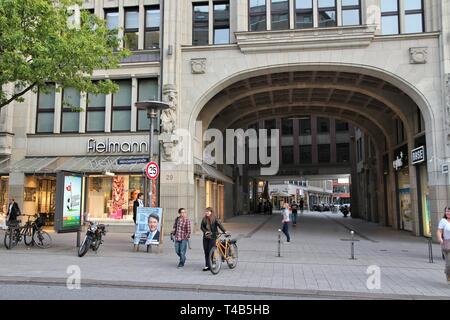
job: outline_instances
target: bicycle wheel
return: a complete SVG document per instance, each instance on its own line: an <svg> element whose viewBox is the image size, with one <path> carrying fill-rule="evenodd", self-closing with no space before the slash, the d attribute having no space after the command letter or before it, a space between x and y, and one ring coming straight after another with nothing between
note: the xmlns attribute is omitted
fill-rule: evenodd
<svg viewBox="0 0 450 320"><path fill-rule="evenodd" d="M78 255L79 257L83 257L86 254L90 247L92 242L92 240L86 237L80 247L78 251Z"/></svg>
<svg viewBox="0 0 450 320"><path fill-rule="evenodd" d="M13 246L13 237L11 235L11 229L8 229L5 233L4 240L4 244L6 248L6 249L10 250Z"/></svg>
<svg viewBox="0 0 450 320"><path fill-rule="evenodd" d="M238 249L236 244L233 244L229 246L228 251L228 257L227 262L228 266L230 269L234 269L237 265L238 259Z"/></svg>
<svg viewBox="0 0 450 320"><path fill-rule="evenodd" d="M52 242L52 240L50 236L47 232L40 230L35 230L35 231L33 234L33 242L40 248L48 248L51 246Z"/></svg>
<svg viewBox="0 0 450 320"><path fill-rule="evenodd" d="M31 225L28 225L25 230L23 237L24 237L24 241L25 245L29 246L33 244L33 239L34 231Z"/></svg>
<svg viewBox="0 0 450 320"><path fill-rule="evenodd" d="M218 274L220 270L222 261L222 257L217 247L213 247L210 251L209 257L210 271L214 274Z"/></svg>

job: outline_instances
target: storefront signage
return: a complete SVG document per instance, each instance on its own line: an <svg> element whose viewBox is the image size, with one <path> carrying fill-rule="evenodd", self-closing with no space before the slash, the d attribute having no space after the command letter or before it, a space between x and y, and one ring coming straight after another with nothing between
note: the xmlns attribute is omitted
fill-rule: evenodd
<svg viewBox="0 0 450 320"><path fill-rule="evenodd" d="M148 163L149 159L148 157L142 157L140 158L121 158L117 160L117 165L122 165L139 164Z"/></svg>
<svg viewBox="0 0 450 320"><path fill-rule="evenodd" d="M442 174L447 174L449 173L449 169L450 163L445 163L443 164L442 165Z"/></svg>
<svg viewBox="0 0 450 320"><path fill-rule="evenodd" d="M55 226L57 232L71 232L78 231L81 226L82 188L83 180L81 176L74 173L62 172L57 172L56 193L56 203Z"/></svg>
<svg viewBox="0 0 450 320"><path fill-rule="evenodd" d="M412 164L417 164L421 163L425 161L425 148L426 147L422 146L421 147L411 150Z"/></svg>
<svg viewBox="0 0 450 320"><path fill-rule="evenodd" d="M108 137L104 142L100 142L92 138L88 140L87 147L87 153L100 153L98 154L107 153L139 153L148 152L148 142L138 142L137 141L131 142L125 142L111 141Z"/></svg>

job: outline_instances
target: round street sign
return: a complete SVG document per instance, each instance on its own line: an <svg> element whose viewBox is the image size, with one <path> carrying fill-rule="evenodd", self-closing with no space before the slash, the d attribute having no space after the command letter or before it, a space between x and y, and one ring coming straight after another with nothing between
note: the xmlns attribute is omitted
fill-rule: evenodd
<svg viewBox="0 0 450 320"><path fill-rule="evenodd" d="M148 178L153 180L158 178L159 174L159 167L157 163L152 161L153 162L149 162L146 167L146 174Z"/></svg>

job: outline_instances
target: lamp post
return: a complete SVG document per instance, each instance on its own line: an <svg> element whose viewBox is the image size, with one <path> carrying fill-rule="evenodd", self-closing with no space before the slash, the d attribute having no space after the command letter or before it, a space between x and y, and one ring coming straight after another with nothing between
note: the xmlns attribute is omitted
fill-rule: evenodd
<svg viewBox="0 0 450 320"><path fill-rule="evenodd" d="M153 120L158 116L158 112L169 108L169 105L167 103L159 101L142 101L134 103L138 110L147 110L147 116L150 122L149 143L149 161L152 161L153 155L153 133L154 129ZM151 207L152 205L152 182L149 178L148 196L148 206Z"/></svg>

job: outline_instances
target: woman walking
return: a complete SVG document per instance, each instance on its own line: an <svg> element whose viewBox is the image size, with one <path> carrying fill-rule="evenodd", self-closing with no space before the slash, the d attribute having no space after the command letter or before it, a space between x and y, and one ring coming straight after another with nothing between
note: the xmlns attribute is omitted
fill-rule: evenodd
<svg viewBox="0 0 450 320"><path fill-rule="evenodd" d="M282 232L286 235L287 239L287 242L285 243L290 243L290 237L288 229L289 221L290 221L289 216L289 205L286 201L283 206L284 208L282 212Z"/></svg>
<svg viewBox="0 0 450 320"><path fill-rule="evenodd" d="M206 271L210 270L209 255L211 248L215 247L215 242L218 236L218 229L225 233L226 231L219 219L215 216L213 208L209 207L205 209L205 214L202 220L201 225L201 229L203 233L203 245L205 257L205 266L202 271Z"/></svg>
<svg viewBox="0 0 450 320"><path fill-rule="evenodd" d="M445 270L446 275L448 284L450 284L450 208L446 206L443 219L440 221L437 232L437 236L439 240L442 247L442 250L445 256L446 265Z"/></svg>

